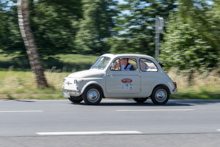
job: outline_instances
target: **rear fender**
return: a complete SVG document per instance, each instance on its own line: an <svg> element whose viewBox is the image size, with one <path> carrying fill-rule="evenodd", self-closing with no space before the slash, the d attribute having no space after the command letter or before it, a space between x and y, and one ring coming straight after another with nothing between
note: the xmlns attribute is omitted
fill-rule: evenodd
<svg viewBox="0 0 220 147"><path fill-rule="evenodd" d="M153 86L152 87L151 94L152 94L154 89L159 86L163 86L167 88L168 89L170 94L172 94L172 91L174 87L173 88L173 83L168 82L170 83L159 82L161 83L157 83Z"/></svg>

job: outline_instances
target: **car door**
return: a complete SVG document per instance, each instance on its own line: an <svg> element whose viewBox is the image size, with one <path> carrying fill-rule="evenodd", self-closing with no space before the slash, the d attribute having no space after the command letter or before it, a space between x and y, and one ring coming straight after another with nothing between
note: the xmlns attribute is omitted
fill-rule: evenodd
<svg viewBox="0 0 220 147"><path fill-rule="evenodd" d="M116 94L131 94L140 93L140 87L141 83L140 76L137 64L136 67L134 64L135 69L131 71L129 71L123 70L125 71L117 70L113 70L112 67L109 67L106 72L106 91L107 93ZM113 61L112 66L116 60L120 60L122 58L126 58L133 59L137 61L137 57L119 57L121 58L117 58L114 60Z"/></svg>

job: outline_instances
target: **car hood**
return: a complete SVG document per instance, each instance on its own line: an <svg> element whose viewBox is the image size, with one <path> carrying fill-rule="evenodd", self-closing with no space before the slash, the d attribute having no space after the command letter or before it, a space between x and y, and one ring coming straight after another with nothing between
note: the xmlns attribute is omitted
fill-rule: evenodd
<svg viewBox="0 0 220 147"><path fill-rule="evenodd" d="M69 75L68 77L73 78L85 78L98 77L102 77L103 76L105 72L100 70L85 70L83 71L75 72Z"/></svg>

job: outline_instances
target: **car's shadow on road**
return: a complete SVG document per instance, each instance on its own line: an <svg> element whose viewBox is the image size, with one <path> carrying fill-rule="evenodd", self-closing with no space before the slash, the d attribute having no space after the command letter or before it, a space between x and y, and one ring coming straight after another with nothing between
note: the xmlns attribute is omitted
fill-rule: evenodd
<svg viewBox="0 0 220 147"><path fill-rule="evenodd" d="M153 104L151 100L147 100L146 102L142 103L137 103L131 100L102 100L100 104L98 105L87 105L83 102L82 102L78 104L74 104L74 105L91 106L122 106L143 106L158 107L162 106L162 107L179 106L187 106L204 105L216 103L220 103L220 100L200 100L196 99L194 100L190 99L188 100L170 100L164 105L157 105Z"/></svg>
<svg viewBox="0 0 220 147"><path fill-rule="evenodd" d="M191 106L193 105L187 104L180 104L176 103L168 104L170 103L163 105L156 105L152 103L144 102L146 103L137 103L133 102L135 103L100 103L99 106L148 106L153 107L158 106L156 107L160 106L158 107L163 106L163 107L166 106Z"/></svg>

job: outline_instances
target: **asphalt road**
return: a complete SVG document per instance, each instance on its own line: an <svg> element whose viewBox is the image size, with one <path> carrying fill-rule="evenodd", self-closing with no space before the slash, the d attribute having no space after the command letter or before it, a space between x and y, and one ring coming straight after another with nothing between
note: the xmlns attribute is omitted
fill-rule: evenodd
<svg viewBox="0 0 220 147"><path fill-rule="evenodd" d="M77 105L65 100L0 100L0 147L52 147L71 146L90 147L105 146L134 147L141 146L186 147L216 147L220 146L220 100L170 100L166 105L160 106L156 106L149 100L143 104L138 104L131 100L107 100L103 99L100 105L92 106L85 105L83 102Z"/></svg>

